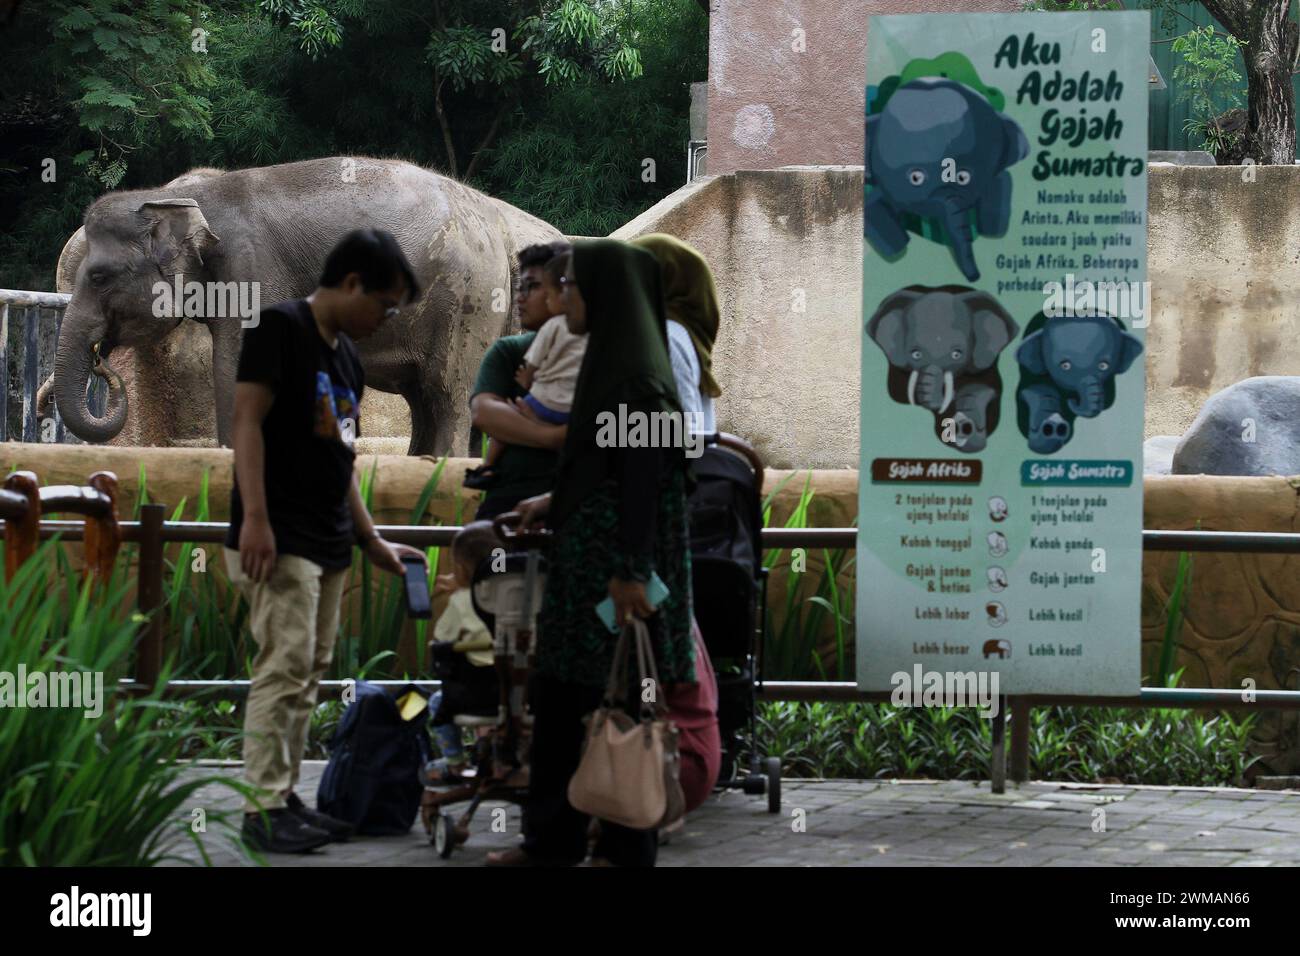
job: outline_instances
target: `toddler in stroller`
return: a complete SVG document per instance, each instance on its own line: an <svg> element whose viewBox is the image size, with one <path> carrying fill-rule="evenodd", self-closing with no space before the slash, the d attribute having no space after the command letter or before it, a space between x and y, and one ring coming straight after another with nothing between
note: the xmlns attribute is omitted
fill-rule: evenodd
<svg viewBox="0 0 1300 956"><path fill-rule="evenodd" d="M443 683L430 699L428 706L433 732L443 756L425 765L422 782L427 786L436 786L460 781L468 764L462 738L462 728L453 722L456 714L496 715L499 701L499 684L494 664L493 637L486 624L479 618L472 604L471 588L475 570L502 545L490 521L478 521L467 525L456 534L451 547L453 570L450 581L440 578L438 591L452 590L446 609L436 624L430 650L434 673Z"/></svg>

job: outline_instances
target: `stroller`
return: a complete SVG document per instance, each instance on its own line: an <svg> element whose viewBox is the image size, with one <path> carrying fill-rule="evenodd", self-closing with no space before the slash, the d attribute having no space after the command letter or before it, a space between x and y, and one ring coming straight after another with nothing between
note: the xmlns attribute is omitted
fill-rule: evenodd
<svg viewBox="0 0 1300 956"><path fill-rule="evenodd" d="M717 672L719 723L723 756L717 788L739 789L748 794L767 794L769 813L780 812L781 758L770 756L760 760L756 728L756 686L762 687L762 655L766 602L767 569L763 568L761 542L761 493L765 465L755 450L746 440L725 432L708 438L700 458L693 463L697 482L688 504L695 618ZM748 767L741 771L741 753L749 753Z"/></svg>
<svg viewBox="0 0 1300 956"><path fill-rule="evenodd" d="M534 655L534 626L545 584L545 564L540 550L550 532L513 532L520 515L510 512L495 519L495 530L506 546L505 569L492 567L496 558L487 558L475 571L471 592L474 609L494 635L494 659L502 697L495 715L457 714L453 719L456 726L481 732L475 744L474 770L462 783L446 789L426 787L421 803L421 819L440 858L449 859L455 847L468 841L471 818L485 799L502 800L518 804L526 799L528 770L524 759L530 743L532 720L527 713L526 686ZM444 808L468 800L470 804L458 818Z"/></svg>

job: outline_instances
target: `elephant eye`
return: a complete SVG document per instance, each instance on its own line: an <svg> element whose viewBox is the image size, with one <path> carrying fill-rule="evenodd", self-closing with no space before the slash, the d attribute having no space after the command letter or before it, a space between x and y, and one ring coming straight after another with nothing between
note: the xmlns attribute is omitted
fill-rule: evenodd
<svg viewBox="0 0 1300 956"><path fill-rule="evenodd" d="M962 356L962 353L960 349L954 349L951 353L951 357L955 360L959 360Z"/></svg>
<svg viewBox="0 0 1300 956"><path fill-rule="evenodd" d="M1072 363L1068 360L1064 360L1060 362L1060 368L1064 371L1069 371L1072 367Z"/></svg>
<svg viewBox="0 0 1300 956"><path fill-rule="evenodd" d="M971 180L971 174L965 170L959 170L956 175L956 181L958 184L963 186L968 184Z"/></svg>
<svg viewBox="0 0 1300 956"><path fill-rule="evenodd" d="M919 361L922 357L922 353L920 349L913 349L910 354L912 359Z"/></svg>
<svg viewBox="0 0 1300 956"><path fill-rule="evenodd" d="M1108 370L1109 366L1109 362L1102 360L1104 361L1099 362L1098 367L1099 371L1104 371Z"/></svg>
<svg viewBox="0 0 1300 956"><path fill-rule="evenodd" d="M908 174L909 182L914 186L919 186L923 184L926 178L924 171L920 169L911 169Z"/></svg>

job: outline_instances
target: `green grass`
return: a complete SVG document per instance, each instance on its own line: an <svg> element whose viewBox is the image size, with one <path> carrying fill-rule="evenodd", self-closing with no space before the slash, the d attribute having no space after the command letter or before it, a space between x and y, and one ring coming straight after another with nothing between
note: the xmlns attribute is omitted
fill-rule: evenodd
<svg viewBox="0 0 1300 956"><path fill-rule="evenodd" d="M855 552L851 549L821 549L822 567L815 573L806 569L809 548L794 548L786 550L772 549L765 552L763 563L771 574L782 567L786 572L785 596L779 609L766 608L764 674L770 680L849 680L854 672L854 596L851 589L842 588L838 579L855 565ZM798 501L782 528L807 528L809 509L815 494L811 487L811 472L808 472ZM763 527L771 527L773 500L797 473L792 472L767 495L762 504ZM831 669L825 667L819 643L827 627L826 621L831 621L834 643Z"/></svg>
<svg viewBox="0 0 1300 956"><path fill-rule="evenodd" d="M98 674L103 690L98 714L84 707L13 707L0 719L0 866L148 866L175 857L175 841L193 841L205 861L208 857L190 826L195 808L206 810L206 826L233 830L224 814L195 803L198 789L217 783L243 793L243 784L224 776L194 772L194 759L219 755L212 743L225 732L201 727L198 711L186 713L160 698L170 665L146 694L133 697L115 692L120 677L126 676L141 617L120 612L127 589L120 573L101 592L81 582L57 544L47 543L8 583L0 582L0 672L79 673L84 681ZM192 738L211 732L208 743L194 747Z"/></svg>
<svg viewBox="0 0 1300 956"><path fill-rule="evenodd" d="M988 779L993 722L979 717L975 708L901 708L882 703L765 702L758 707L762 755L780 756L786 776L828 778ZM1241 785L1246 770L1256 759L1249 754L1249 735L1256 717L1171 709L1128 709L1041 707L1031 710L1030 778L1066 781L1217 786Z"/></svg>

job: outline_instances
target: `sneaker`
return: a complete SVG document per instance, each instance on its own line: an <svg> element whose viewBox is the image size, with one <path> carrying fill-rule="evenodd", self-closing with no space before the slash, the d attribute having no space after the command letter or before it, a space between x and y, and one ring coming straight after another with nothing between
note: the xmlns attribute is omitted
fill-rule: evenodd
<svg viewBox="0 0 1300 956"><path fill-rule="evenodd" d="M332 842L328 833L306 823L285 807L266 811L265 819L260 813L245 814L242 829L242 837L246 844L262 852L283 853L305 853Z"/></svg>
<svg viewBox="0 0 1300 956"><path fill-rule="evenodd" d="M300 820L310 826L323 831L335 842L345 842L354 833L355 827L347 822L310 808L295 793L290 793L286 799L287 809Z"/></svg>

